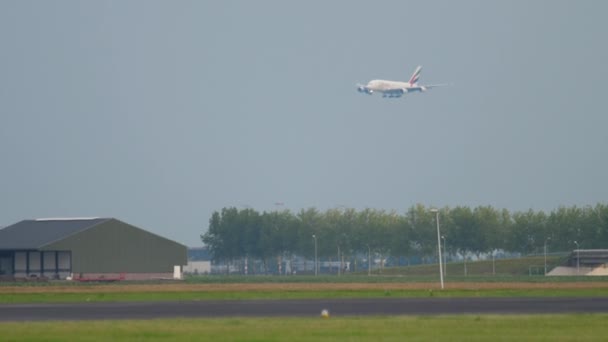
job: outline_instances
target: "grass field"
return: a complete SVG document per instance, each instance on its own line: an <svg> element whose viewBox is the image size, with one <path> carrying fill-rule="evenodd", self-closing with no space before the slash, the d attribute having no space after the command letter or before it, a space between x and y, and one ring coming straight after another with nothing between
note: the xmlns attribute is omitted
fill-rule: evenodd
<svg viewBox="0 0 608 342"><path fill-rule="evenodd" d="M608 315L602 314L584 315L543 315L511 316L486 315L446 316L334 317L323 319L319 317L307 318L238 318L216 319L184 319L137 321L92 321L70 322L0 323L0 330L3 341L125 341L330 341L340 340L345 341L477 341L604 341L608 335Z"/></svg>
<svg viewBox="0 0 608 342"><path fill-rule="evenodd" d="M106 285L34 287L19 286L13 287L0 287L0 303L46 303L81 302L153 301L231 300L264 299L297 299L316 298L320 299L343 298L456 297L556 297L560 296L575 297L595 296L600 297L608 296L608 282L598 282L512 283L483 282L475 283L448 283L445 290L440 290L438 283L393 283L237 283L215 284L136 284L125 285L119 284Z"/></svg>

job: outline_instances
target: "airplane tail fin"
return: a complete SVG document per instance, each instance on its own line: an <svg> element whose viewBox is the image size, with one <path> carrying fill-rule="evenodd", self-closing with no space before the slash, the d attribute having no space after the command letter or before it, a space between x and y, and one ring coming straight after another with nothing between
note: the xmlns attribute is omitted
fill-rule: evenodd
<svg viewBox="0 0 608 342"><path fill-rule="evenodd" d="M418 66L408 81L410 85L413 85L416 84L419 80L422 66Z"/></svg>

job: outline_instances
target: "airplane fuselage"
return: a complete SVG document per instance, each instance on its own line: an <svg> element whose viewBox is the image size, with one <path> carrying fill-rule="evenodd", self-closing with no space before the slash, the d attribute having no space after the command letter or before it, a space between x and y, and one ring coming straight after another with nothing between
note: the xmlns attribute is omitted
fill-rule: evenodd
<svg viewBox="0 0 608 342"><path fill-rule="evenodd" d="M357 84L357 91L371 95L375 92L383 93L383 97L400 97L407 93L418 92L424 92L432 88L445 85L445 84L420 85L418 82L421 70L421 66L418 66L410 78L408 82L384 80L379 79L370 81L367 85Z"/></svg>
<svg viewBox="0 0 608 342"><path fill-rule="evenodd" d="M374 91L383 92L388 92L397 89L401 89L408 90L405 92L416 91L423 91L423 87L416 84L411 84L407 82L394 81L386 80L373 80L368 83L366 87Z"/></svg>
<svg viewBox="0 0 608 342"><path fill-rule="evenodd" d="M406 93L417 92L422 92L427 90L426 87L415 84L410 84L409 82L405 82L385 80L372 80L366 85L358 89L360 92L364 92L371 95L375 92L382 93L384 97L400 97Z"/></svg>

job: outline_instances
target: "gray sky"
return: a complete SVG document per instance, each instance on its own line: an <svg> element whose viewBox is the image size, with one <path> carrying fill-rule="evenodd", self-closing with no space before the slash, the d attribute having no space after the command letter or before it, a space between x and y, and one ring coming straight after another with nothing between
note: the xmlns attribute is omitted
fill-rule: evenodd
<svg viewBox="0 0 608 342"><path fill-rule="evenodd" d="M199 235L206 230L211 212L225 206L250 207L258 210L347 207L403 211L415 203L440 206L487 205L514 210L551 210L561 205L587 205L608 200L608 114L606 102L608 71L607 20L608 2L598 1L168 1L0 1L0 227L26 218L76 216L112 216L188 245L201 245ZM451 82L455 85L396 100L358 94L354 84L376 78L406 80L418 64L423 65L421 83Z"/></svg>

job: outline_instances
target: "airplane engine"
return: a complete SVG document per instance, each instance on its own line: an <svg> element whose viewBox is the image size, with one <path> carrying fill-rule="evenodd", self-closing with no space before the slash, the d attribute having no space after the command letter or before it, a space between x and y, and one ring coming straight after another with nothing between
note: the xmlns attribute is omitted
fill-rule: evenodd
<svg viewBox="0 0 608 342"><path fill-rule="evenodd" d="M427 88L423 86L421 86L421 91L423 92L427 91Z"/></svg>
<svg viewBox="0 0 608 342"><path fill-rule="evenodd" d="M357 89L358 92L369 94L369 95L373 94L373 90L370 89L364 86L358 86Z"/></svg>

